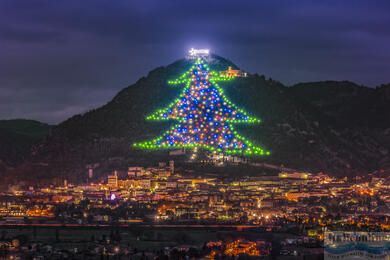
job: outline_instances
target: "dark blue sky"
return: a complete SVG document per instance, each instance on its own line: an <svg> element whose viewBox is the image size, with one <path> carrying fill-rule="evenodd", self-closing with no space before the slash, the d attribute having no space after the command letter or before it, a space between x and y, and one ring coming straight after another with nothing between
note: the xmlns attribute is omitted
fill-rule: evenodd
<svg viewBox="0 0 390 260"><path fill-rule="evenodd" d="M106 103L121 89L131 84L157 66L166 65L184 56L190 47L200 48L207 47L217 54L230 59L243 69L252 73L256 72L278 80L287 85L301 82L325 80L349 80L372 87L390 82L390 1L367 0L335 1L276 1L215 1L151 0L129 1L69 0L63 1L1 0L0 8L0 119L19 118L29 118L51 123L57 123L77 113L81 113Z"/></svg>

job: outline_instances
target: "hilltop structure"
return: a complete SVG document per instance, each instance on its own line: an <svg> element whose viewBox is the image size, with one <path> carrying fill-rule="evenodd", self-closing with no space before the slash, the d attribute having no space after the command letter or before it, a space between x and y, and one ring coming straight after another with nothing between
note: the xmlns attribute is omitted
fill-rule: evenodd
<svg viewBox="0 0 390 260"><path fill-rule="evenodd" d="M220 71L220 75L226 77L247 77L247 73L245 71L241 70L233 70L231 66L230 67L229 65L228 70Z"/></svg>
<svg viewBox="0 0 390 260"><path fill-rule="evenodd" d="M196 60L199 58L200 58L208 62L212 61L212 59L211 54L209 49L196 49L192 48L188 51L188 56L187 54L186 59L191 60Z"/></svg>

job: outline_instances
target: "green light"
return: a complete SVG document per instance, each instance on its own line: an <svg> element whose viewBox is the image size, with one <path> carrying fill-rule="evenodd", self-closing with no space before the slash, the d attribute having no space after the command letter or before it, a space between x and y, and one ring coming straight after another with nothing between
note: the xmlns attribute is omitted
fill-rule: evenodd
<svg viewBox="0 0 390 260"><path fill-rule="evenodd" d="M202 148L227 154L256 155L269 155L270 153L254 145L236 132L231 124L234 123L260 123L261 120L247 115L243 110L238 108L224 95L224 90L216 83L219 81L227 81L234 78L223 76L214 71L210 71L208 65L202 60L198 58L195 64L186 72L181 75L178 79L168 81L168 84L177 85L185 84L180 96L164 108L158 110L145 118L148 120L176 120L178 123L165 132L163 135L150 141L134 144L134 147L138 147L152 150L157 149L198 148Z"/></svg>

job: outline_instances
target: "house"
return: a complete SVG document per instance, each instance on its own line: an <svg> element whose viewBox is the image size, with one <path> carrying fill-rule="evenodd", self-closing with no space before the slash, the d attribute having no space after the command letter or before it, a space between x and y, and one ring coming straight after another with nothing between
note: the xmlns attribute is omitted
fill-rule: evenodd
<svg viewBox="0 0 390 260"><path fill-rule="evenodd" d="M231 66L230 67L229 65L228 70L222 71L220 71L220 75L226 77L247 77L247 73L241 70L233 70Z"/></svg>

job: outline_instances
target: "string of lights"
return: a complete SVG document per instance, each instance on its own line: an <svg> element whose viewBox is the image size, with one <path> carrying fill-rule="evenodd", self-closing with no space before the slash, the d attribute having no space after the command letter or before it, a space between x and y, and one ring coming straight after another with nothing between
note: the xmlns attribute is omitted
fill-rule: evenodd
<svg viewBox="0 0 390 260"><path fill-rule="evenodd" d="M264 150L237 133L232 126L233 123L258 123L262 120L250 116L241 109L237 108L224 94L223 90L216 82L232 80L235 77L225 77L214 71L211 71L205 61L199 58L190 69L177 79L172 81L168 81L169 84L174 85L185 84L185 87L179 97L172 102L166 107L158 110L154 113L146 118L148 120L174 120L179 122L161 136L149 141L138 143L134 143L134 146L145 149L161 149L202 148L230 155L240 154L241 155L269 155L269 152Z"/></svg>

